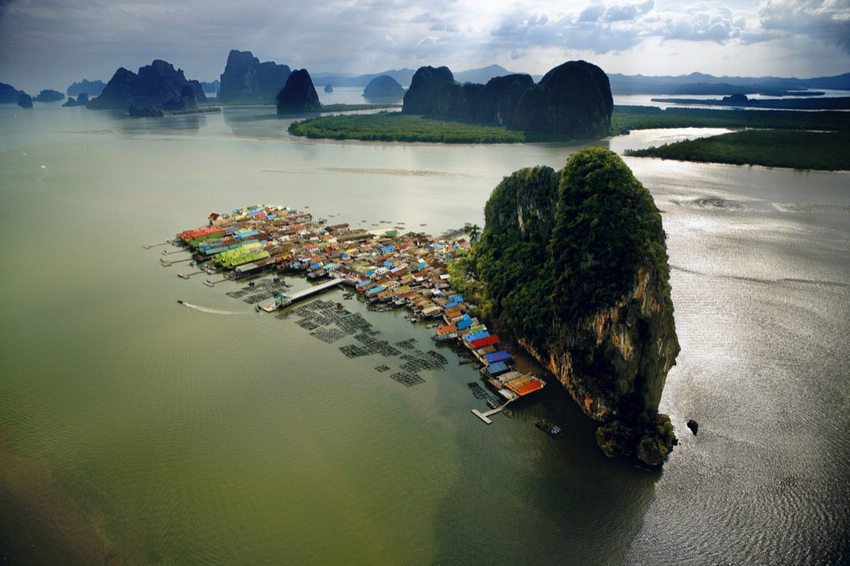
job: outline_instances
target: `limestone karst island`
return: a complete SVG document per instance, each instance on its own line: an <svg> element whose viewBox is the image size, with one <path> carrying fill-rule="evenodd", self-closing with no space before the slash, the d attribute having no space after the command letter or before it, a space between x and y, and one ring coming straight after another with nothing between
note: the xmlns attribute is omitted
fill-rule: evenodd
<svg viewBox="0 0 850 566"><path fill-rule="evenodd" d="M0 224L3 228L0 324L0 564L64 565L231 564L519 564L526 566L618 564L850 564L850 389L850 87L847 0L732 2L622 0L562 2L279 2L183 3L125 0L119 3L0 2Z"/></svg>

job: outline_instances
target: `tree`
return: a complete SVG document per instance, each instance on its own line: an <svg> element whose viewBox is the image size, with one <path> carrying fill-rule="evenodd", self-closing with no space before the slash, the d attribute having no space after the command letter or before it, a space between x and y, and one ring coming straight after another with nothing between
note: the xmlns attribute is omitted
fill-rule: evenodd
<svg viewBox="0 0 850 566"><path fill-rule="evenodd" d="M480 240L481 232L480 228L477 224L467 223L466 222L465 227L470 239L470 243L476 243Z"/></svg>

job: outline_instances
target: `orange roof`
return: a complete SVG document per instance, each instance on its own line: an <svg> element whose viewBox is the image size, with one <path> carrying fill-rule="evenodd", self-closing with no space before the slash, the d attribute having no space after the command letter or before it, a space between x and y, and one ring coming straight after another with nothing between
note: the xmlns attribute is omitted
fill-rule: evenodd
<svg viewBox="0 0 850 566"><path fill-rule="evenodd" d="M543 388L545 383L533 376L523 376L522 378L518 378L505 384L509 389L521 396L523 396Z"/></svg>
<svg viewBox="0 0 850 566"><path fill-rule="evenodd" d="M457 330L457 326L453 324L449 325L446 325L441 327L437 329L437 334L444 334L452 332Z"/></svg>

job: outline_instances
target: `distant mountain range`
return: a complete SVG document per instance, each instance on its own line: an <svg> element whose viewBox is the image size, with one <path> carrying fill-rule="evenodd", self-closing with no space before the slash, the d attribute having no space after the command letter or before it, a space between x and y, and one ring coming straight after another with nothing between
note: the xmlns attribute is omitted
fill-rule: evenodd
<svg viewBox="0 0 850 566"><path fill-rule="evenodd" d="M774 77L720 77L699 73L692 73L688 75L672 76L655 76L608 74L613 94L713 94L718 95L762 93L767 94L785 94L789 91L808 89L827 89L850 90L850 73L834 76L805 79Z"/></svg>
<svg viewBox="0 0 850 566"><path fill-rule="evenodd" d="M686 75L664 76L627 75L616 73L608 74L612 92L618 94L714 94L718 95L763 93L768 94L784 94L788 91L811 89L827 89L850 90L850 73L834 76L805 79L776 77L743 77L715 76L696 72ZM415 70L406 68L371 74L353 75L342 73L313 73L314 83L318 85L347 86L366 86L373 79L379 76L388 75L403 85L409 85ZM515 73L497 65L491 65L486 67L453 73L456 81L462 83L469 82L483 84L493 78ZM540 81L541 75L531 75L535 81Z"/></svg>

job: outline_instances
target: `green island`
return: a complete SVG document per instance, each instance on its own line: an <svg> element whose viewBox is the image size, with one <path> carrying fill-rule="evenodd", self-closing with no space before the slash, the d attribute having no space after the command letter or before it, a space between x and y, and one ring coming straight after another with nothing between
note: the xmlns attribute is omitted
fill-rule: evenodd
<svg viewBox="0 0 850 566"><path fill-rule="evenodd" d="M357 114L337 115L310 119L292 123L289 128L290 134L312 138L321 138L343 140L419 142L452 143L521 143L533 141L534 136L519 130L512 130L499 126L489 126L428 118L418 115L403 114L399 112L380 112L373 114Z"/></svg>
<svg viewBox="0 0 850 566"><path fill-rule="evenodd" d="M374 114L338 115L313 118L293 123L288 130L294 135L316 138L341 139L354 139L368 141L406 141L480 143L514 143L567 140L566 136L557 136L509 129L502 126L484 126L462 122L442 120L397 112L382 112ZM769 128L811 130L850 130L850 112L821 112L684 109L631 106L616 106L612 114L611 134L615 135L624 130L640 129L701 127L752 128ZM323 111L338 111L371 109L371 105L334 105L323 107Z"/></svg>
<svg viewBox="0 0 850 566"><path fill-rule="evenodd" d="M827 170L850 170L850 131L820 132L793 130L747 130L703 138L683 141L640 150L628 150L624 153L629 156L646 157L701 162L715 162L744 165L760 165L772 167L788 167L798 169Z"/></svg>
<svg viewBox="0 0 850 566"><path fill-rule="evenodd" d="M657 411L666 376L679 351L669 287L669 268L661 216L651 196L618 155L601 148L588 148L575 153L560 172L544 165L515 171L495 188L485 207L485 228L473 250L450 265L452 287L475 302L483 316L516 337L519 343L560 381L585 413L600 423L596 436L599 445L607 455L624 454L654 466L661 465L676 443L670 419Z"/></svg>
<svg viewBox="0 0 850 566"><path fill-rule="evenodd" d="M813 112L774 110L770 111L756 110L722 110L691 108L673 108L661 109L657 107L639 106L615 106L611 118L611 133L616 134L626 130L665 128L701 127L706 128L765 128L806 130L845 131L850 130L850 113L838 111L823 111Z"/></svg>

